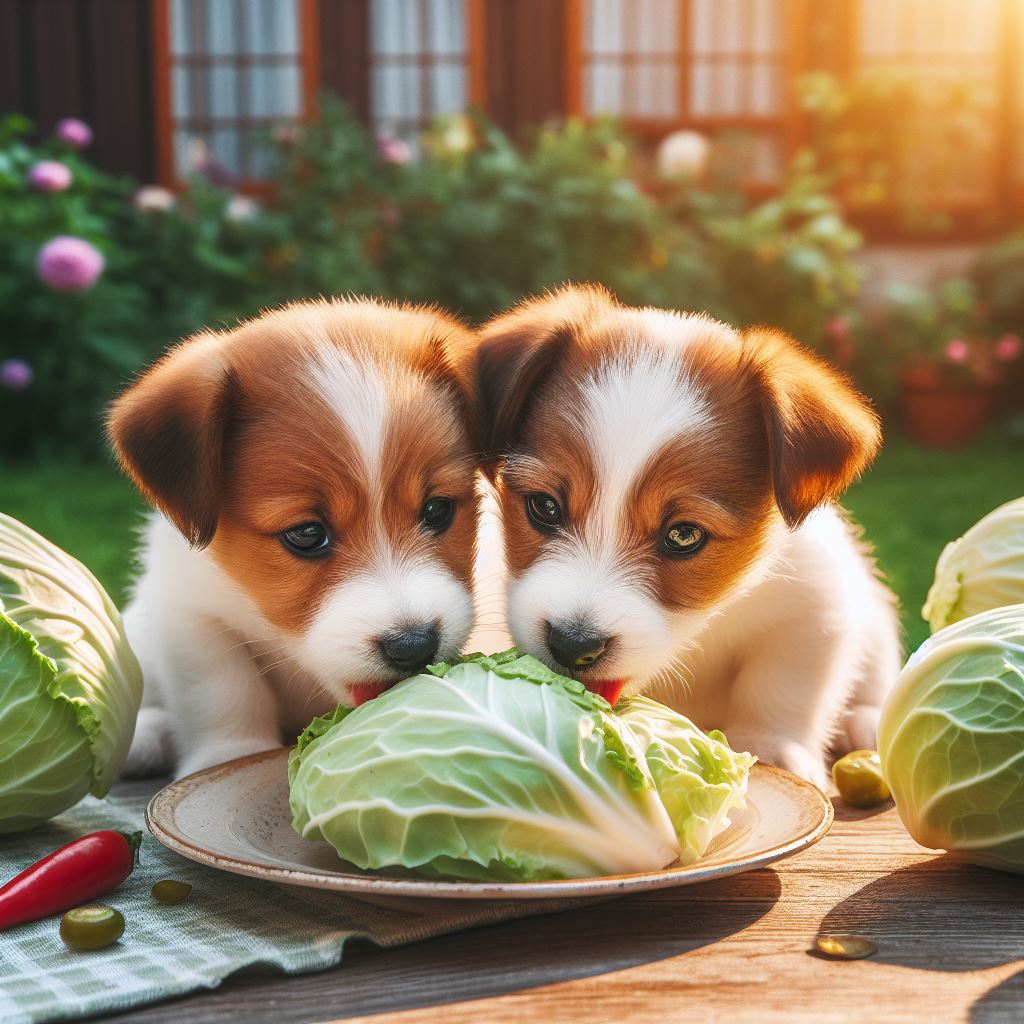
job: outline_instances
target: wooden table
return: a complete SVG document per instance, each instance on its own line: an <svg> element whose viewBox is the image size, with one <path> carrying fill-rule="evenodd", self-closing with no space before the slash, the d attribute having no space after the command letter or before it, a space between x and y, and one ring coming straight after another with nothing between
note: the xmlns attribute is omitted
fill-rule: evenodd
<svg viewBox="0 0 1024 1024"><path fill-rule="evenodd" d="M342 966L313 976L235 976L216 990L115 1017L118 1024L241 1023L245 1024L369 1020L379 1024L462 1024L675 1021L700 1024L788 1021L909 1021L1024 1022L1024 878L962 865L923 850L908 837L891 805L877 813L850 813L839 805L832 832L815 847L770 869L707 884L627 898L549 916L520 920L452 935L386 952L360 943L349 947ZM818 931L859 933L875 940L880 949L872 959L849 962L826 961L808 952Z"/></svg>

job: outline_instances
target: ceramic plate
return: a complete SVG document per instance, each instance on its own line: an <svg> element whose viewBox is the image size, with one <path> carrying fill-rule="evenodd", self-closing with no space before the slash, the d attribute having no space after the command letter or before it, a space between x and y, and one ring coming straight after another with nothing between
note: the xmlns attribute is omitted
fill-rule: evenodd
<svg viewBox="0 0 1024 1024"><path fill-rule="evenodd" d="M583 879L522 883L449 882L387 877L358 869L340 860L328 844L303 840L291 829L286 768L287 750L279 749L235 760L178 780L154 795L145 814L150 831L163 844L186 858L231 872L277 882L331 890L374 901L389 897L437 899L513 899L604 898L622 893L672 887L710 880L765 866L814 844L827 833L833 818L832 804L819 789L779 769L757 763L751 773L746 811L733 813L731 826L715 840L703 859L688 867L672 866L658 871Z"/></svg>

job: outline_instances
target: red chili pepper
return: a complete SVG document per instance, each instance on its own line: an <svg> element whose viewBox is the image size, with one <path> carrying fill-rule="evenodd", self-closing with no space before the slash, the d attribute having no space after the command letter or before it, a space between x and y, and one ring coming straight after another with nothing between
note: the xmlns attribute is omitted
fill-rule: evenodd
<svg viewBox="0 0 1024 1024"><path fill-rule="evenodd" d="M56 850L23 871L0 888L0 930L62 912L85 903L109 892L127 878L135 865L141 840L141 831L130 834L104 830L84 836Z"/></svg>

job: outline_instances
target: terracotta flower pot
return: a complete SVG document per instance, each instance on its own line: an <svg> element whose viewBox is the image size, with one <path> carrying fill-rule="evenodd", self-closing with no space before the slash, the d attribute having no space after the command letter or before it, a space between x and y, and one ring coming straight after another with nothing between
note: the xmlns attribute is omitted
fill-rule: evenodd
<svg viewBox="0 0 1024 1024"><path fill-rule="evenodd" d="M908 374L902 380L901 405L905 428L913 439L928 447L944 449L958 448L972 440L988 422L993 404L994 386L985 384L952 383Z"/></svg>

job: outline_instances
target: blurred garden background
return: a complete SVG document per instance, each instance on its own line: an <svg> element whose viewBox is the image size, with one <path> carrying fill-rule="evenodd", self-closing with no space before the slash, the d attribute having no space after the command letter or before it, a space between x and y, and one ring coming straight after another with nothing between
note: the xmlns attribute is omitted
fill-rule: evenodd
<svg viewBox="0 0 1024 1024"><path fill-rule="evenodd" d="M852 376L886 419L887 450L848 499L901 598L911 646L925 635L918 614L940 547L996 505L1024 492L1024 0L51 0L0 0L0 504L88 563L119 599L125 594L140 505L108 460L100 429L105 403L140 368L198 327L225 325L292 298L358 293L438 303L476 324L525 295L567 281L601 281L627 302L708 312L733 324L769 323L783 328Z"/></svg>

